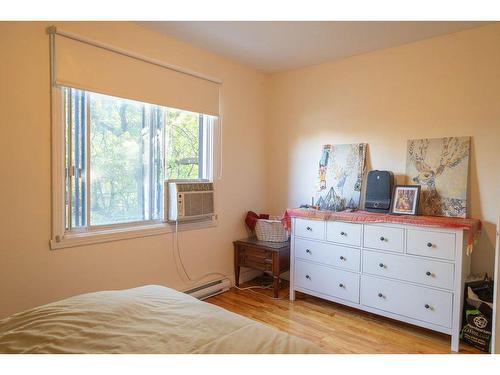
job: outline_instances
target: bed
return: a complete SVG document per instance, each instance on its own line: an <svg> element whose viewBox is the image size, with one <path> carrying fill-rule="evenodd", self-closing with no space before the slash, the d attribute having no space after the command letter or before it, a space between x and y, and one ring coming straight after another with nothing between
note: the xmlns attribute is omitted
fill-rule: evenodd
<svg viewBox="0 0 500 375"><path fill-rule="evenodd" d="M131 289L115 291L103 291L80 295L31 309L11 316L0 321L0 353L317 353L321 351L311 343L205 302L200 301L190 296L162 286L149 285Z"/></svg>

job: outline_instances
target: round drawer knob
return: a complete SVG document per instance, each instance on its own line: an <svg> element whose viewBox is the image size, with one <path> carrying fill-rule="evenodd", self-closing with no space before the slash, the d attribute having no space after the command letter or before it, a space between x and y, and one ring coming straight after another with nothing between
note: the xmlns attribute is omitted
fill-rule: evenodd
<svg viewBox="0 0 500 375"><path fill-rule="evenodd" d="M312 278L308 275L304 276L307 277L305 278L310 280Z"/></svg>
<svg viewBox="0 0 500 375"><path fill-rule="evenodd" d="M306 230L311 231L312 231L312 228L308 226L307 225Z"/></svg>
<svg viewBox="0 0 500 375"><path fill-rule="evenodd" d="M380 237L380 241L385 241L385 239L382 235L382 237Z"/></svg>
<svg viewBox="0 0 500 375"><path fill-rule="evenodd" d="M310 249L306 249L306 253L311 254L311 250Z"/></svg>
<svg viewBox="0 0 500 375"><path fill-rule="evenodd" d="M431 248L433 246L432 243L428 242L427 245L427 247Z"/></svg>
<svg viewBox="0 0 500 375"><path fill-rule="evenodd" d="M384 264L383 263L379 263L379 267L383 268L384 266Z"/></svg>
<svg viewBox="0 0 500 375"><path fill-rule="evenodd" d="M430 305L426 304L425 303L425 308L428 309L430 308Z"/></svg>
<svg viewBox="0 0 500 375"><path fill-rule="evenodd" d="M382 298L383 296L383 294L382 293L378 293L378 297Z"/></svg>
<svg viewBox="0 0 500 375"><path fill-rule="evenodd" d="M431 272L429 271L427 271L426 274L427 276L431 276Z"/></svg>
<svg viewBox="0 0 500 375"><path fill-rule="evenodd" d="M340 288L344 288L344 284L340 283L339 286Z"/></svg>
<svg viewBox="0 0 500 375"><path fill-rule="evenodd" d="M346 234L346 233L342 231L341 230L340 235L345 236Z"/></svg>
<svg viewBox="0 0 500 375"><path fill-rule="evenodd" d="M340 260L346 260L346 258L344 256L340 256Z"/></svg>

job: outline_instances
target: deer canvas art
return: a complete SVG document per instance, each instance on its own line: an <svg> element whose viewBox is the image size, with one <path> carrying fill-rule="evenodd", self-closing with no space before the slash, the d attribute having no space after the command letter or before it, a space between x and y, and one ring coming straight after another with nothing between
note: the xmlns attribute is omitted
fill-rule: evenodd
<svg viewBox="0 0 500 375"><path fill-rule="evenodd" d="M420 213L424 215L459 217L467 217L467 186L470 143L470 137L448 137L446 138L424 139L409 140L407 147L406 173L410 184L416 184L421 186Z"/></svg>

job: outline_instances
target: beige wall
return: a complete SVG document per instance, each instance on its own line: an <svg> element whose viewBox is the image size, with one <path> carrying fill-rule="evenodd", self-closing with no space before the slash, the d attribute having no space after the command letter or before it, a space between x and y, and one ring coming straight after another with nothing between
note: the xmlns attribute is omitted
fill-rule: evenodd
<svg viewBox="0 0 500 375"><path fill-rule="evenodd" d="M320 146L325 143L364 142L369 143L368 168L393 170L401 183L405 167L406 140L410 138L467 135L473 136L470 180L471 214L484 220L485 231L473 256L473 269L491 271L493 267L494 227L498 213L499 180L500 90L500 25L494 25L271 76L266 76L251 69L129 23L70 23L62 25L65 29L177 65L224 79L224 176L217 189L220 223L219 227L181 233L181 249L188 268L194 276L214 271L232 274L232 240L246 235L241 219L247 209L278 213L286 207L309 201L314 189ZM50 177L49 46L45 28L49 23L0 23L0 236L0 317L33 306L83 292L156 283L180 289L187 288L176 272L172 256L172 237L166 235L53 251L49 250L50 226Z"/></svg>
<svg viewBox="0 0 500 375"><path fill-rule="evenodd" d="M49 40L45 30L49 23L14 23L0 22L0 275L0 318L14 312L78 293L106 289L132 287L150 283L161 284L180 289L187 288L176 272L172 257L171 236L165 235L54 251L48 250L51 230L50 141L50 121ZM264 146L265 103L264 92L267 77L247 67L237 64L163 36L131 23L77 23L61 25L64 29L177 65L220 78L224 81L224 175L217 188L218 208L220 222L219 227L180 233L181 249L186 265L193 276L215 271L232 275L232 240L246 235L242 221L244 213L249 207L258 211L265 210L266 194L263 185L254 181L263 181L265 177Z"/></svg>
<svg viewBox="0 0 500 375"><path fill-rule="evenodd" d="M393 170L399 183L404 183L407 139L416 138L452 136L472 136L472 151L470 167L470 215L482 219L485 230L472 256L472 271L486 271L491 275L493 271L495 226L499 212L500 142L500 24L492 25L357 56L336 62L331 62L273 75L270 84L271 107L269 121L269 163L268 178L270 182L271 209L275 211L309 202L314 191L321 145L327 143L335 144L361 142L368 143L368 169Z"/></svg>

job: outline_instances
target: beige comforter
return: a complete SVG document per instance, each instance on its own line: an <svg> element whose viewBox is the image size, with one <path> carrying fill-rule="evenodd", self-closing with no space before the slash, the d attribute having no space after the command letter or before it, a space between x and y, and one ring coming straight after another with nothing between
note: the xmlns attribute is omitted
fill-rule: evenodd
<svg viewBox="0 0 500 375"><path fill-rule="evenodd" d="M307 342L254 321L201 301L187 295L162 286L151 285L132 289L117 291L105 291L80 295L13 315L0 321L0 353L308 353L319 352L318 348Z"/></svg>

